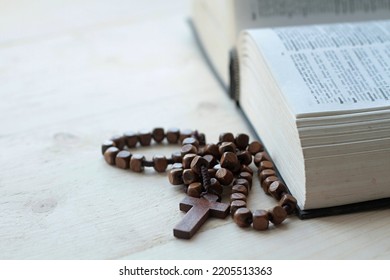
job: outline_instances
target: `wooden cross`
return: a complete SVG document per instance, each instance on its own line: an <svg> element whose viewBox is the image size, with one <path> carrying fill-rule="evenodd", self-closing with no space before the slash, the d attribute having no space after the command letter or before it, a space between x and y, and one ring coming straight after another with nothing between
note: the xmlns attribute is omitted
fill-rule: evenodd
<svg viewBox="0 0 390 280"><path fill-rule="evenodd" d="M186 196L180 204L180 210L187 212L182 221L177 224L174 229L174 236L178 238L186 239L190 239L196 232L204 223L209 216L220 218L225 218L229 213L229 204L217 202L219 196L211 194L207 194L200 198Z"/></svg>

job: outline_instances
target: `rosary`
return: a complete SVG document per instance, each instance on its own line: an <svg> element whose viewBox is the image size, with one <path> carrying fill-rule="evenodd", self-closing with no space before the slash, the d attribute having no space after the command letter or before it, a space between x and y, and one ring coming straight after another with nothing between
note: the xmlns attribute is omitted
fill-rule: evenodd
<svg viewBox="0 0 390 280"><path fill-rule="evenodd" d="M187 196L181 201L179 208L186 213L182 220L174 227L173 232L175 237L189 240L209 217L225 218L230 214L237 225L241 227L251 227L260 231L267 230L270 222L276 225L281 224L287 217L295 211L297 201L288 191L286 186L276 173L271 159L259 141L249 141L249 136L245 134L239 134L235 136L231 133L220 133L218 144L206 144L205 135L196 131L171 128L166 131L162 128L156 128L149 132L127 132L120 136L115 136L102 144L102 153L106 162L122 169L129 169L135 172L142 172L145 167L151 167L158 172L166 172L168 165L171 165L168 175L169 182L174 185L184 185ZM263 191L277 200L278 205L269 210L248 210L246 201L252 186L253 171L250 167L252 161L257 168L257 174ZM128 150L139 146L150 146L152 141L160 145L165 139L170 144L181 144L181 150L174 153L169 157L155 155L151 160L147 160L143 154L133 154ZM221 201L224 190L230 190L230 205Z"/></svg>

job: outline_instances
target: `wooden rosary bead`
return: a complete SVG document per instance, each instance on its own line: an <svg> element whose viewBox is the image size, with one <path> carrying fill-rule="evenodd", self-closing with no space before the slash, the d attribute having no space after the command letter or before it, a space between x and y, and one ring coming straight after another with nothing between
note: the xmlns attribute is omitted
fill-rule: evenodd
<svg viewBox="0 0 390 280"><path fill-rule="evenodd" d="M214 156L214 157L219 159L220 158L219 147L215 144L207 144L204 150L204 154L209 154Z"/></svg>
<svg viewBox="0 0 390 280"><path fill-rule="evenodd" d="M160 143L164 140L165 136L165 133L163 128L154 128L152 132L152 137L155 142Z"/></svg>
<svg viewBox="0 0 390 280"><path fill-rule="evenodd" d="M208 192L213 193L219 196L219 197L221 196L223 192L223 188L219 181L215 178L211 178L210 181L210 185L208 189Z"/></svg>
<svg viewBox="0 0 390 280"><path fill-rule="evenodd" d="M136 147L136 146L138 142L138 134L133 131L127 131L129 132L125 132L124 135L126 145L128 148L132 148Z"/></svg>
<svg viewBox="0 0 390 280"><path fill-rule="evenodd" d="M182 146L181 151L182 156L183 156L187 154L197 154L198 150L197 149L194 145L188 144L186 144Z"/></svg>
<svg viewBox="0 0 390 280"><path fill-rule="evenodd" d="M113 136L110 140L114 142L115 146L120 150L122 150L125 146L125 138L123 136L117 135L118 136Z"/></svg>
<svg viewBox="0 0 390 280"><path fill-rule="evenodd" d="M115 143L111 140L107 140L103 142L102 145L101 152L102 150L102 154L103 156L105 152L108 148L116 146L115 145Z"/></svg>
<svg viewBox="0 0 390 280"><path fill-rule="evenodd" d="M115 160L115 165L120 168L123 169L129 169L129 165L131 156L132 156L130 152L125 150L123 150L118 153L117 154Z"/></svg>
<svg viewBox="0 0 390 280"><path fill-rule="evenodd" d="M263 191L267 194L269 194L269 188L272 183L276 181L279 181L279 178L275 176L270 176L266 178L261 185L263 189Z"/></svg>
<svg viewBox="0 0 390 280"><path fill-rule="evenodd" d="M272 176L276 176L276 171L272 169L266 169L262 171L261 171L258 176L259 178L260 183L262 184L264 180L268 177Z"/></svg>
<svg viewBox="0 0 390 280"><path fill-rule="evenodd" d="M216 172L215 176L216 178L221 184L226 186L231 184L234 179L234 177L233 173L229 170L225 168L221 168Z"/></svg>
<svg viewBox="0 0 390 280"><path fill-rule="evenodd" d="M204 159L208 161L208 166L211 168L215 166L218 162L214 156L210 154L207 154L203 156Z"/></svg>
<svg viewBox="0 0 390 280"><path fill-rule="evenodd" d="M168 176L169 182L173 185L180 185L184 183L182 177L183 173L183 169L181 168L174 168L169 171Z"/></svg>
<svg viewBox="0 0 390 280"><path fill-rule="evenodd" d="M151 144L152 134L150 132L146 131L140 131L138 135L139 141L139 142L141 145L142 146L149 146Z"/></svg>
<svg viewBox="0 0 390 280"><path fill-rule="evenodd" d="M264 150L263 152L256 153L253 160L256 166L259 167L260 162L265 161L271 161L272 163L270 156L269 158L268 152L267 154Z"/></svg>
<svg viewBox="0 0 390 280"><path fill-rule="evenodd" d="M208 172L211 178L214 177L215 177L215 175L217 171L217 169L211 168L210 169L209 167Z"/></svg>
<svg viewBox="0 0 390 280"><path fill-rule="evenodd" d="M195 154L187 154L183 156L182 165L183 163L183 168L185 169L189 169L191 165L192 160L198 155Z"/></svg>
<svg viewBox="0 0 390 280"><path fill-rule="evenodd" d="M135 172L142 172L144 169L144 167L143 163L145 159L145 157L143 155L139 154L135 154L131 157L130 162L130 169Z"/></svg>
<svg viewBox="0 0 390 280"><path fill-rule="evenodd" d="M173 165L172 163L171 169L183 169L183 167L182 163L174 163Z"/></svg>
<svg viewBox="0 0 390 280"><path fill-rule="evenodd" d="M238 176L239 179L246 179L248 182L251 187L252 185L252 174L251 174L248 172L240 172Z"/></svg>
<svg viewBox="0 0 390 280"><path fill-rule="evenodd" d="M247 147L249 143L249 136L246 134L241 133L237 135L236 136L234 141L238 149L243 150L245 150Z"/></svg>
<svg viewBox="0 0 390 280"><path fill-rule="evenodd" d="M258 168L260 172L266 169L274 169L274 166L272 162L268 161L264 161L260 162L260 163Z"/></svg>
<svg viewBox="0 0 390 280"><path fill-rule="evenodd" d="M104 154L104 158L107 163L111 165L115 165L115 161L116 155L119 153L119 149L116 147L111 147L107 149L106 150Z"/></svg>
<svg viewBox="0 0 390 280"><path fill-rule="evenodd" d="M241 200L246 201L247 199L246 195L245 195L242 193L241 193L235 192L237 193L232 193L230 197L230 201L239 200Z"/></svg>
<svg viewBox="0 0 390 280"><path fill-rule="evenodd" d="M203 167L207 169L208 169L208 161L203 158L204 157L199 156L195 156L191 162L190 168L196 173L198 174L202 174L201 173L202 166Z"/></svg>
<svg viewBox="0 0 390 280"><path fill-rule="evenodd" d="M168 142L168 143L173 144L177 144L179 140L180 132L181 131L177 128L169 128L166 133L166 138Z"/></svg>
<svg viewBox="0 0 390 280"><path fill-rule="evenodd" d="M235 200L230 203L230 211L231 215L235 215L233 214L235 213L237 209L246 207L247 206L246 201L240 200Z"/></svg>
<svg viewBox="0 0 390 280"><path fill-rule="evenodd" d="M219 142L234 142L235 139L233 133L227 132L223 133L222 132L219 136Z"/></svg>
<svg viewBox="0 0 390 280"><path fill-rule="evenodd" d="M194 182L190 184L187 189L187 194L192 197L196 197L199 198L203 190L202 184L199 182Z"/></svg>
<svg viewBox="0 0 390 280"><path fill-rule="evenodd" d="M243 185L234 185L232 188L232 193L241 193L246 196L248 195L248 191L247 187L246 187Z"/></svg>
<svg viewBox="0 0 390 280"><path fill-rule="evenodd" d="M253 177L253 171L250 167L246 165L242 165L240 171L241 172L247 172L251 174Z"/></svg>
<svg viewBox="0 0 390 280"><path fill-rule="evenodd" d="M192 169L184 169L182 175L184 184L188 185L195 182L199 182L199 175L195 173Z"/></svg>
<svg viewBox="0 0 390 280"><path fill-rule="evenodd" d="M247 151L240 151L236 153L239 161L240 161L241 165L250 165L252 161L252 155Z"/></svg>
<svg viewBox="0 0 390 280"><path fill-rule="evenodd" d="M275 206L272 210L268 211L269 219L274 225L278 225L282 223L287 217L287 213L285 209L283 207L279 206Z"/></svg>
<svg viewBox="0 0 390 280"><path fill-rule="evenodd" d="M185 130L181 130L179 136L179 143L182 143L184 139L192 136L194 132L192 131L194 130L187 129L183 129Z"/></svg>
<svg viewBox="0 0 390 280"><path fill-rule="evenodd" d="M222 142L219 146L219 154L222 155L226 152L230 152L235 153L236 151L236 147L234 143L232 142Z"/></svg>
<svg viewBox="0 0 390 280"><path fill-rule="evenodd" d="M200 146L202 146L206 145L206 137L204 133L198 133L198 131L195 131L194 135L195 137L198 141Z"/></svg>
<svg viewBox="0 0 390 280"><path fill-rule="evenodd" d="M250 143L247 148L248 152L249 152L253 155L255 155L260 152L263 152L264 150L264 148L262 144L258 141L254 141Z"/></svg>
<svg viewBox="0 0 390 280"><path fill-rule="evenodd" d="M226 168L234 172L238 171L240 168L240 164L239 162L236 154L232 152L226 152L222 154L222 156L220 162L221 167Z"/></svg>
<svg viewBox="0 0 390 280"><path fill-rule="evenodd" d="M280 207L281 206L286 210L287 214L291 214L295 211L297 203L297 201L292 195L288 194L284 194L280 200L279 203Z"/></svg>
<svg viewBox="0 0 390 280"><path fill-rule="evenodd" d="M154 169L158 172L165 172L166 169L168 165L168 161L165 156L159 155L155 155L153 158L153 164Z"/></svg>
<svg viewBox="0 0 390 280"><path fill-rule="evenodd" d="M245 207L241 207L243 208L239 208L235 211L233 216L234 220L238 226L243 227L248 227L252 224L253 218L252 212L247 208Z"/></svg>
<svg viewBox="0 0 390 280"><path fill-rule="evenodd" d="M182 141L182 145L185 145L190 144L196 147L198 151L199 145L199 144L198 140L193 137L188 137L186 138Z"/></svg>
<svg viewBox="0 0 390 280"><path fill-rule="evenodd" d="M177 152L173 152L171 155L171 158L174 163L181 163L183 159L183 156L182 156L180 151L175 151Z"/></svg>
<svg viewBox="0 0 390 280"><path fill-rule="evenodd" d="M268 229L269 225L269 219L268 212L265 210L255 210L253 213L253 220L252 227L256 230L263 231Z"/></svg>
<svg viewBox="0 0 390 280"><path fill-rule="evenodd" d="M279 180L271 183L268 190L269 194L277 200L280 200L283 194L287 193L287 189L283 182L282 182Z"/></svg>
<svg viewBox="0 0 390 280"><path fill-rule="evenodd" d="M249 191L251 188L251 184L250 186L249 181L243 178L238 178L233 181L233 185L244 185Z"/></svg>

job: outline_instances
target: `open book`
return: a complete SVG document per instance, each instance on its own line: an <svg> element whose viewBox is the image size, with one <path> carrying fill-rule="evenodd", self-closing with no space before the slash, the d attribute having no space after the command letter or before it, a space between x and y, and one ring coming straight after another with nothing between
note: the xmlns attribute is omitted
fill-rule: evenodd
<svg viewBox="0 0 390 280"><path fill-rule="evenodd" d="M229 84L228 77L221 72L228 72L228 52L232 49L238 49L236 76L239 81L239 104L251 124L269 152L291 193L297 198L301 218L363 210L367 208L390 205L390 21L382 20L368 21L374 19L390 18L390 1L362 0L343 1L295 0L258 0L236 1L211 1L229 16L220 30L219 45L213 47L214 36L204 34L213 32L211 27L207 32L195 17L194 24L201 42L213 66L223 82ZM201 0L194 0L199 7L213 6ZM221 21L220 10L214 8L215 19ZM240 29L245 29L237 39Z"/></svg>

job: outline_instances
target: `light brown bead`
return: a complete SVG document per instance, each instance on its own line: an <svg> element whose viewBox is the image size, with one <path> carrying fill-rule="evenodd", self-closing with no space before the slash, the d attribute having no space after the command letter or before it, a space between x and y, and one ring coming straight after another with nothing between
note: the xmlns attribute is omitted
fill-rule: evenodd
<svg viewBox="0 0 390 280"><path fill-rule="evenodd" d="M199 182L200 181L199 177L200 176L191 169L184 169L182 175L184 184L188 185L195 182Z"/></svg>
<svg viewBox="0 0 390 280"><path fill-rule="evenodd" d="M148 131L140 131L138 135L139 142L141 145L142 146L149 146L151 144L152 134Z"/></svg>
<svg viewBox="0 0 390 280"><path fill-rule="evenodd" d="M277 200L280 200L283 194L287 193L287 189L283 182L282 182L279 180L271 183L268 190L269 194Z"/></svg>
<svg viewBox="0 0 390 280"><path fill-rule="evenodd" d="M219 197L221 196L223 192L223 188L222 186L216 178L211 178L210 181L210 185L208 189L209 192L218 195Z"/></svg>
<svg viewBox="0 0 390 280"><path fill-rule="evenodd" d="M201 173L201 168L203 167L207 169L208 169L208 161L203 158L204 157L199 156L195 156L191 162L190 168L196 173L199 174Z"/></svg>
<svg viewBox="0 0 390 280"><path fill-rule="evenodd" d="M215 144L207 144L204 151L204 154L209 154L214 156L214 157L219 159L220 158L219 147Z"/></svg>
<svg viewBox="0 0 390 280"><path fill-rule="evenodd" d="M231 201L230 206L230 212L233 216L235 212L235 211L240 208L243 208L247 206L246 201L240 200L233 200L235 201Z"/></svg>
<svg viewBox="0 0 390 280"><path fill-rule="evenodd" d="M168 176L169 182L173 185L179 185L183 184L182 173L183 175L183 169L181 168L174 168L169 171Z"/></svg>
<svg viewBox="0 0 390 280"><path fill-rule="evenodd" d="M275 170L271 169L266 169L262 171L261 171L258 176L259 178L260 183L262 184L263 181L268 177L272 176L276 176L276 174Z"/></svg>
<svg viewBox="0 0 390 280"><path fill-rule="evenodd" d="M227 132L223 133L222 132L219 136L219 142L234 142L234 138L235 140L233 133Z"/></svg>
<svg viewBox="0 0 390 280"><path fill-rule="evenodd" d="M198 155L195 154L187 154L183 156L182 164L184 169L186 169L190 168L192 160Z"/></svg>
<svg viewBox="0 0 390 280"><path fill-rule="evenodd" d="M131 156L132 156L130 152L125 150L122 150L116 155L115 164L118 167L122 169L128 169L129 167L130 160Z"/></svg>
<svg viewBox="0 0 390 280"><path fill-rule="evenodd" d="M168 165L168 162L165 156L161 155L156 155L153 157L154 169L158 172L165 172L166 169Z"/></svg>
<svg viewBox="0 0 390 280"><path fill-rule="evenodd" d="M239 193L235 192L237 193L232 193L230 197L230 201L239 200L241 200L246 201L247 199L246 195L242 194L244 193Z"/></svg>
<svg viewBox="0 0 390 280"><path fill-rule="evenodd" d="M182 156L186 155L187 154L197 154L198 151L196 147L190 144L186 144L182 146L180 151Z"/></svg>
<svg viewBox="0 0 390 280"><path fill-rule="evenodd" d="M243 185L249 190L251 189L251 185L249 184L248 180L242 178L238 178L233 181L233 185Z"/></svg>
<svg viewBox="0 0 390 280"><path fill-rule="evenodd" d="M274 169L274 166L272 162L268 161L263 161L259 164L258 168L260 172L266 169Z"/></svg>
<svg viewBox="0 0 390 280"><path fill-rule="evenodd" d="M248 208L244 207L240 208L239 208L235 211L233 216L234 220L238 226L243 227L249 227L251 224L253 220L252 213Z"/></svg>
<svg viewBox="0 0 390 280"><path fill-rule="evenodd" d="M235 139L235 143L238 149L243 150L245 150L247 148L249 141L249 136L247 134L241 133L237 135L236 135Z"/></svg>
<svg viewBox="0 0 390 280"><path fill-rule="evenodd" d="M135 148L138 142L138 134L133 131L128 131L124 133L125 142L127 147L130 148Z"/></svg>
<svg viewBox="0 0 390 280"><path fill-rule="evenodd" d="M145 157L143 155L139 154L135 154L131 157L130 162L130 169L135 172L142 172L144 169L143 162L145 159Z"/></svg>
<svg viewBox="0 0 390 280"><path fill-rule="evenodd" d="M281 206L286 210L287 214L290 214L294 212L296 208L297 204L297 201L292 195L288 194L284 194L280 200L279 203L280 207Z"/></svg>
<svg viewBox="0 0 390 280"><path fill-rule="evenodd" d="M114 142L115 146L120 150L122 150L124 148L125 144L125 138L123 136L117 135L115 136L113 136L110 140Z"/></svg>
<svg viewBox="0 0 390 280"><path fill-rule="evenodd" d="M274 224L277 225L281 224L286 218L287 217L287 213L286 211L283 207L279 206L276 206L269 211L268 212L270 221Z"/></svg>
<svg viewBox="0 0 390 280"><path fill-rule="evenodd" d="M111 140L107 140L103 142L102 145L101 149L102 153L103 156L105 152L108 148L116 146L115 145L115 143Z"/></svg>
<svg viewBox="0 0 390 280"><path fill-rule="evenodd" d="M203 156L204 159L208 161L209 165L209 168L212 168L213 167L218 163L216 159L213 155L209 154L207 154Z"/></svg>
<svg viewBox="0 0 390 280"><path fill-rule="evenodd" d="M246 196L248 195L248 188L243 185L234 185L232 188L232 193L241 193Z"/></svg>
<svg viewBox="0 0 390 280"><path fill-rule="evenodd" d="M119 149L116 147L111 147L107 149L106 150L104 154L104 158L107 163L111 165L115 165L115 161L116 155L119 153Z"/></svg>
<svg viewBox="0 0 390 280"><path fill-rule="evenodd" d="M233 173L229 170L225 168L218 169L215 175L216 178L221 184L226 186L231 184L234 178L234 177Z"/></svg>
<svg viewBox="0 0 390 280"><path fill-rule="evenodd" d="M258 153L264 151L264 148L262 144L258 141L254 141L252 142L248 145L247 149L252 155L256 155Z"/></svg>
<svg viewBox="0 0 390 280"><path fill-rule="evenodd" d="M238 176L238 178L242 179L246 179L248 182L251 188L252 184L252 180L253 182L252 178L253 178L252 174L251 174L248 172L240 172Z"/></svg>
<svg viewBox="0 0 390 280"><path fill-rule="evenodd" d="M236 151L236 147L234 143L232 142L222 142L219 146L219 154L222 155L226 152L230 152L235 153Z"/></svg>
<svg viewBox="0 0 390 280"><path fill-rule="evenodd" d="M154 128L152 132L152 137L155 142L160 143L164 140L165 136L165 133L163 128Z"/></svg>
<svg viewBox="0 0 390 280"><path fill-rule="evenodd" d="M270 176L266 178L261 185L263 189L263 191L267 194L269 194L269 188L272 183L279 180L279 178L275 176Z"/></svg>
<svg viewBox="0 0 390 280"><path fill-rule="evenodd" d="M199 144L198 140L193 137L189 137L185 138L182 142L182 145L185 145L190 144L194 146L198 149L199 148Z"/></svg>
<svg viewBox="0 0 390 280"><path fill-rule="evenodd" d="M192 136L194 132L192 132L194 131L189 129L185 129L180 131L179 139L179 143L182 143L184 139Z"/></svg>
<svg viewBox="0 0 390 280"><path fill-rule="evenodd" d="M240 161L241 165L250 165L252 161L252 155L247 151L240 151L236 153L239 161Z"/></svg>
<svg viewBox="0 0 390 280"><path fill-rule="evenodd" d="M183 157L184 156L182 156L180 151L175 151L177 152L173 152L171 155L172 161L175 163L182 163Z"/></svg>
<svg viewBox="0 0 390 280"><path fill-rule="evenodd" d="M226 168L234 172L238 171L240 168L240 164L237 157L235 153L231 152L226 152L222 154L221 161L220 160L221 167Z"/></svg>
<svg viewBox="0 0 390 280"><path fill-rule="evenodd" d="M178 143L180 134L180 130L177 128L169 128L166 133L166 138L169 144L174 144Z"/></svg>
<svg viewBox="0 0 390 280"><path fill-rule="evenodd" d="M200 195L202 192L203 188L201 183L199 182L194 182L190 184L187 189L187 194L192 197L200 197Z"/></svg>
<svg viewBox="0 0 390 280"><path fill-rule="evenodd" d="M254 157L254 162L257 167L259 166L260 162L265 161L269 161L273 162L272 161L269 155L264 151L262 152L256 153Z"/></svg>
<svg viewBox="0 0 390 280"><path fill-rule="evenodd" d="M255 210L253 213L253 220L252 227L255 229L260 231L267 230L269 226L269 219L268 212L265 210Z"/></svg>

